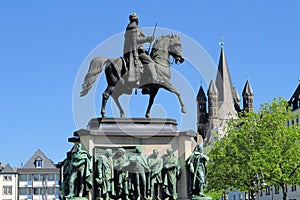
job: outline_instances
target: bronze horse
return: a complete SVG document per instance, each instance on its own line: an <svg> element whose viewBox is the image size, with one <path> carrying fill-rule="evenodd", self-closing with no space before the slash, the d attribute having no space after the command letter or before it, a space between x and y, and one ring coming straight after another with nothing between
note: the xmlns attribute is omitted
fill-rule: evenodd
<svg viewBox="0 0 300 200"><path fill-rule="evenodd" d="M150 96L145 118L150 118L150 111L159 88L163 88L175 94L178 98L181 108L181 112L185 114L186 110L184 104L179 92L170 82L171 73L170 70L170 55L175 59L176 65L179 61L181 64L184 60L182 53L181 41L179 36L172 34L171 35L161 36L154 42L150 55L155 63L155 69L159 80L154 83L149 81L149 77L147 77L146 68L144 68L144 73L141 74L141 83L138 85L131 85L126 82L126 77L128 70L123 58L113 58L113 59L101 57L96 57L92 59L88 72L85 77L80 96L85 96L91 88L92 86L105 66L105 74L108 85L103 94L101 112L102 117L105 117L105 109L108 98L112 96L120 112L120 118L124 117L124 112L118 98L123 94L131 94L133 88L147 89L148 93Z"/></svg>

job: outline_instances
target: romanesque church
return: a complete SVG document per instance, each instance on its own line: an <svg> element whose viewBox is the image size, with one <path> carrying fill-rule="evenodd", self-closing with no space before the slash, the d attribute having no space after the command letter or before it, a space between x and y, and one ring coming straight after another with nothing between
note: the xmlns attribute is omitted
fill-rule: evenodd
<svg viewBox="0 0 300 200"><path fill-rule="evenodd" d="M253 109L253 99L254 95L253 90L248 79L246 82L242 94L243 102L243 106L241 109L241 99L235 87L233 86L228 66L226 60L224 49L222 46L221 50L218 67L217 73L216 80L211 80L206 94L202 86L200 88L197 95L197 132L199 133L197 139L198 143L202 143L202 142L206 145L210 143L215 137L220 138L225 134L224 129L226 125L226 121L231 118L237 118L242 110L248 112Z"/></svg>

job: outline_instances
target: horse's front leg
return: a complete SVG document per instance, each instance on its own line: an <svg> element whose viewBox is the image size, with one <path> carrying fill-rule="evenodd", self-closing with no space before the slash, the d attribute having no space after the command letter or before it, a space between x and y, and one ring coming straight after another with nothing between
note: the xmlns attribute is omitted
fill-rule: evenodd
<svg viewBox="0 0 300 200"><path fill-rule="evenodd" d="M154 99L158 92L159 88L150 88L149 91L150 89L150 94L149 101L147 109L145 116L146 118L150 118L150 113L152 106L154 102Z"/></svg>
<svg viewBox="0 0 300 200"><path fill-rule="evenodd" d="M161 84L161 87L175 94L177 97L181 106L181 111L182 113L186 113L186 109L183 101L179 92L172 84L168 82L165 82Z"/></svg>

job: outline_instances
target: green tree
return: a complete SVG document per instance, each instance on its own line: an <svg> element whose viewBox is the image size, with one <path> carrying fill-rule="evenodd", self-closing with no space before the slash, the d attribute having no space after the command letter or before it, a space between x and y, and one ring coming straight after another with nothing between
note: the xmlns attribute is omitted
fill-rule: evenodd
<svg viewBox="0 0 300 200"><path fill-rule="evenodd" d="M294 120L297 116L292 114L290 108L285 100L278 98L269 103L263 104L257 112L242 113L242 117L229 120L226 129L226 136L215 142L214 146L209 153L211 161L208 165L209 172L208 176L209 190L226 192L235 188L243 192L252 191L252 199L259 188L253 183L258 181L254 177L256 173L262 178L262 173L268 185L277 186L281 187L283 195L283 200L287 200L287 185L295 184L300 184L300 129L298 124L288 126L288 121Z"/></svg>

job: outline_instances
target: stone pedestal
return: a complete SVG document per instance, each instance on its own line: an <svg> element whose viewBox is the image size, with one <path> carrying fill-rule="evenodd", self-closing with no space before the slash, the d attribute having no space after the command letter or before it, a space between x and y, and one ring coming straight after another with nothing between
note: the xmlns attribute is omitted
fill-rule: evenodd
<svg viewBox="0 0 300 200"><path fill-rule="evenodd" d="M194 138L197 134L193 131L178 131L176 120L172 119L158 118L153 119L137 118L95 118L89 121L87 129L81 129L75 132L73 138L69 138L69 142L80 142L87 151L97 159L97 153L99 150L108 148L115 149L121 147L128 149L140 146L143 152L147 158L152 153L153 149L158 149L160 157L167 153L166 152L167 148L171 147L174 151L175 155L179 158L182 171L181 176L177 184L178 192L178 199L189 199L188 195L186 171L185 166L185 161L190 155L196 144ZM94 197L92 193L89 198L90 200Z"/></svg>

